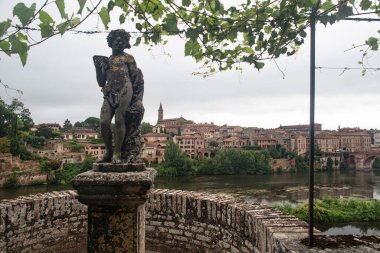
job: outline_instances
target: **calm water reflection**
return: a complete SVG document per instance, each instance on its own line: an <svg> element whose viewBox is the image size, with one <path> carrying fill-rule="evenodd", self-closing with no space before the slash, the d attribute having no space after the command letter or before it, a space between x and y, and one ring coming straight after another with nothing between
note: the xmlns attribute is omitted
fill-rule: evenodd
<svg viewBox="0 0 380 253"><path fill-rule="evenodd" d="M64 186L58 185L36 185L38 186L19 187L21 188L11 189L4 189L0 188L0 200L5 199L11 199L16 198L19 196L25 196L33 194L48 192L53 191L61 191L65 190L72 189L71 185Z"/></svg>
<svg viewBox="0 0 380 253"><path fill-rule="evenodd" d="M380 222L359 222L361 223L339 224L330 224L332 223L324 224L318 224L317 227L320 231L327 235L349 235L353 234L358 235L365 235L369 236L376 235L380 235Z"/></svg>
<svg viewBox="0 0 380 253"><path fill-rule="evenodd" d="M254 176L256 175L230 176L206 176L186 178L156 178L156 188L163 188L189 190L196 191L205 191L213 193L232 195L236 197L241 197L249 201L254 201L271 205L283 202L289 202L294 203L306 201L308 197L308 174L286 174L264 175ZM356 172L352 171L343 173L315 173L315 189L317 199L327 195L337 197L356 197L372 199L380 199L380 172Z"/></svg>

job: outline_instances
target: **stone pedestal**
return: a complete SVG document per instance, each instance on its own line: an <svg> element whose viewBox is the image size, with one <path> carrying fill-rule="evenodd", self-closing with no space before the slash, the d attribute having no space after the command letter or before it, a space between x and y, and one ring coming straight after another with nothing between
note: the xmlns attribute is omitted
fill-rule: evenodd
<svg viewBox="0 0 380 253"><path fill-rule="evenodd" d="M100 172L95 165L93 170L78 175L72 182L73 186L78 192L78 200L82 203L88 206L88 253L109 253L114 252L137 253L145 253L145 203L148 197L149 190L153 187L153 182L157 172L153 168L148 168L144 171L124 172ZM118 171L118 167L113 169Z"/></svg>

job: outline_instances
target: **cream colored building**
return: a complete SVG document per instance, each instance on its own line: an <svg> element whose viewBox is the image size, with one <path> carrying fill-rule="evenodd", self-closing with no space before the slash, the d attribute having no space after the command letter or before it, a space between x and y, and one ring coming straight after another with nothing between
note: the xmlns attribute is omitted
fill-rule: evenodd
<svg viewBox="0 0 380 253"><path fill-rule="evenodd" d="M251 145L254 145L259 146L263 148L267 148L273 146L274 146L279 143L278 142L277 140L271 137L265 136L253 136L255 137L251 137L250 140Z"/></svg>
<svg viewBox="0 0 380 253"><path fill-rule="evenodd" d="M106 151L105 145L103 144L85 144L85 148L84 148L86 155L89 155L97 159L102 159Z"/></svg>
<svg viewBox="0 0 380 253"><path fill-rule="evenodd" d="M299 155L303 155L307 153L307 139L306 135L298 134L290 136L290 149L293 153L294 152Z"/></svg>
<svg viewBox="0 0 380 253"><path fill-rule="evenodd" d="M194 134L192 135L175 136L174 135L173 140L186 155L190 158L194 158L198 156L202 157L204 155L205 147L205 142L201 135L199 134Z"/></svg>
<svg viewBox="0 0 380 253"><path fill-rule="evenodd" d="M221 147L224 149L238 148L236 149L238 149L248 145L249 143L249 138L247 137L231 136L233 137L228 137L223 139L221 143Z"/></svg>
<svg viewBox="0 0 380 253"><path fill-rule="evenodd" d="M317 148L322 152L330 152L328 153L337 152L340 148L340 142L339 137L335 134L325 132L321 132L321 133L315 135L315 143Z"/></svg>
<svg viewBox="0 0 380 253"><path fill-rule="evenodd" d="M351 152L362 152L369 151L371 148L371 138L369 134L367 132L363 131L356 131L348 132L350 131L344 132L343 131L336 134L339 136L340 142L340 149L344 151Z"/></svg>

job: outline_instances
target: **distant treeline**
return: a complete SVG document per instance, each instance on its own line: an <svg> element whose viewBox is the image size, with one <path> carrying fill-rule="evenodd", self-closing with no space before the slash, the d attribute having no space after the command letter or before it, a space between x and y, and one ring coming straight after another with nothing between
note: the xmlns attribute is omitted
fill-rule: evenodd
<svg viewBox="0 0 380 253"><path fill-rule="evenodd" d="M157 165L158 176L179 176L202 175L232 175L245 174L253 175L268 174L273 172L268 161L271 159L284 158L295 159L295 166L290 170L294 172L301 171L306 171L308 167L308 163L306 158L297 155L291 152L287 152L284 148L279 145L258 151L254 150L238 150L234 149L222 150L217 151L215 157L211 158L191 159L186 156L174 142L168 142L165 151L164 161L161 164Z"/></svg>

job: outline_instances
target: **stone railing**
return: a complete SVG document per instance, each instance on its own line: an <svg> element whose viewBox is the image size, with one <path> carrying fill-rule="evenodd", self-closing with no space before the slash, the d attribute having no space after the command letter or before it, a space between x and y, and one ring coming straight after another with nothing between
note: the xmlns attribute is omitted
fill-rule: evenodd
<svg viewBox="0 0 380 253"><path fill-rule="evenodd" d="M307 224L293 217L277 211L267 206L240 202L234 199L204 193L157 189L152 191L146 206L146 248L155 252L233 252L304 252L308 250L298 243L299 239L307 236ZM78 202L76 191L62 191L28 196L0 202L0 252L56 252L60 253L73 252L85 252L87 233L87 208Z"/></svg>
<svg viewBox="0 0 380 253"><path fill-rule="evenodd" d="M12 200L6 200L0 201L0 252L74 252L81 252L86 249L87 231L87 207L79 203L76 198L77 194L73 191L64 191L33 195Z"/></svg>
<svg viewBox="0 0 380 253"><path fill-rule="evenodd" d="M306 247L295 242L307 237L307 224L293 216L284 214L265 205L251 204L240 202L233 198L222 197L211 194L176 190L156 189L151 194L146 207L146 241L147 249L160 252L230 252L235 253L244 252L302 252L307 251Z"/></svg>

